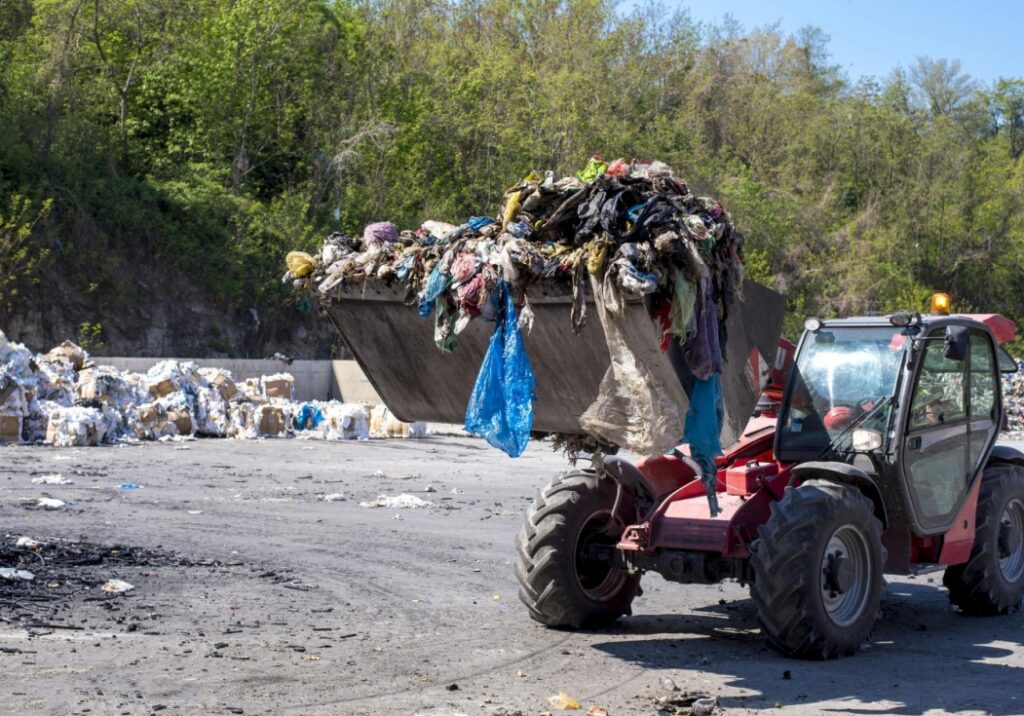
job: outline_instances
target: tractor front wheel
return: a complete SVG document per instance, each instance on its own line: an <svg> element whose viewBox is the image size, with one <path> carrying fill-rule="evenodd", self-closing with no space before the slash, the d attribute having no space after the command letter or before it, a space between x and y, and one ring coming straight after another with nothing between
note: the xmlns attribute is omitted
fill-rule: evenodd
<svg viewBox="0 0 1024 716"><path fill-rule="evenodd" d="M770 518L761 528L751 559L755 575L752 591L761 624L770 646L788 656L811 659L827 659L853 654L869 635L878 617L883 581L883 549L881 545L881 524L874 514L872 502L853 486L821 480L809 480L796 488L788 488L781 500L772 505Z"/></svg>
<svg viewBox="0 0 1024 716"><path fill-rule="evenodd" d="M948 567L942 581L948 589L950 601L966 613L982 615L1005 614L1017 609L1024 597L1024 467L1012 464L994 464L985 468L977 506L975 540L970 557L966 563Z"/></svg>
<svg viewBox="0 0 1024 716"><path fill-rule="evenodd" d="M516 575L520 584L519 596L534 620L551 627L574 628L611 623L623 614L629 614L631 603L638 592L639 575L632 575L614 566L611 553L626 524L636 519L636 509L632 497L624 490L616 507L617 484L612 479L587 471L575 471L556 477L548 487L538 492L533 504L524 515L523 527L516 540L517 552Z"/></svg>

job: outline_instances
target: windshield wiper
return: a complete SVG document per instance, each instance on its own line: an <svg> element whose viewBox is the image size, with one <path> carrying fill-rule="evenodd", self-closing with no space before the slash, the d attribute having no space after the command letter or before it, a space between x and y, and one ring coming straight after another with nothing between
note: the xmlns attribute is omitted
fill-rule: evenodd
<svg viewBox="0 0 1024 716"><path fill-rule="evenodd" d="M880 412L882 408L889 406L894 400L891 395L880 402L870 410L857 417L850 425L845 428L817 453L814 459L819 459L832 452L839 453L837 446L838 442L867 420ZM847 450L840 454L848 455L853 450Z"/></svg>

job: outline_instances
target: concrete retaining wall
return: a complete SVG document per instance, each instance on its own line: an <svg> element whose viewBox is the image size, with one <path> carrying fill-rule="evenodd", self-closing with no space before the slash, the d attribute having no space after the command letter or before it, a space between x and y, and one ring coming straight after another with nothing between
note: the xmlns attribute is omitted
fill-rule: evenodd
<svg viewBox="0 0 1024 716"><path fill-rule="evenodd" d="M325 360L295 360L291 365L275 360L245 359L214 359L174 358L179 361L193 361L201 367L217 367L230 371L235 380L240 381L247 378L286 372L295 377L295 399L300 401L337 399L352 402L381 403L380 399L354 360L331 361ZM149 358L96 356L92 359L99 365L111 365L121 370L143 373L165 358Z"/></svg>

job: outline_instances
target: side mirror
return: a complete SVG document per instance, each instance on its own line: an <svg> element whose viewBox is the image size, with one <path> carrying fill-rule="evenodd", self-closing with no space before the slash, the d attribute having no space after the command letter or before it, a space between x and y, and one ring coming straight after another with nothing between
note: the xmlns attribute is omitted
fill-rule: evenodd
<svg viewBox="0 0 1024 716"><path fill-rule="evenodd" d="M948 326L945 333L944 352L943 354L946 359L954 361L963 361L966 357L968 352L969 338L969 328L965 326Z"/></svg>

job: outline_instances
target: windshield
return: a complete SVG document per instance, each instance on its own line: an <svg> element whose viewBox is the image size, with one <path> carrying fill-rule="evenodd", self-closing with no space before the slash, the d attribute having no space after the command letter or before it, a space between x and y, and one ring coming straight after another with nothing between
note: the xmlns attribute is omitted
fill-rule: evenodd
<svg viewBox="0 0 1024 716"><path fill-rule="evenodd" d="M793 458L826 453L834 440L850 433L848 429L862 419L861 427L885 433L889 415L888 399L893 395L908 338L904 333L905 329L888 326L856 327L827 326L816 332L806 334L795 363L793 378L780 420L779 452L797 453Z"/></svg>

